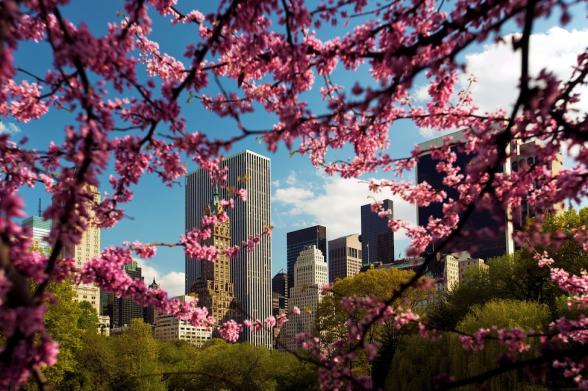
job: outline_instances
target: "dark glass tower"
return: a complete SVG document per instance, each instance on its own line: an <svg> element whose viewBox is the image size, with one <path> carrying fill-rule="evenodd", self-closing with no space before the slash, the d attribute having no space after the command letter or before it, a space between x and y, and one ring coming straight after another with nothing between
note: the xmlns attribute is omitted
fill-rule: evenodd
<svg viewBox="0 0 588 391"><path fill-rule="evenodd" d="M504 210L499 204L495 203L490 209L477 207L470 216L460 236L451 241L443 251L443 253L449 253L461 251L468 251L472 257L485 259L505 254L507 249L506 226L506 214ZM444 174L438 172L436 168L438 160L432 158L431 153L426 151L442 144L444 138L437 138L419 145L423 152L420 156L417 163L417 183L426 182L437 190L444 190L451 199L459 199L458 191L443 184ZM439 218L443 217L442 203L433 202L428 207L418 207L418 225L426 226L430 218ZM455 146L452 151L456 153L457 159L456 164L460 169L462 173L466 173L470 162L475 158L474 154L466 154ZM460 131L449 135L457 141L465 139ZM433 250L434 243L429 250Z"/></svg>
<svg viewBox="0 0 588 391"><path fill-rule="evenodd" d="M277 301L273 306L273 312L274 316L278 315L281 310L287 310L287 304L288 284L287 273L282 270L275 275L272 279L272 292Z"/></svg>
<svg viewBox="0 0 588 391"><path fill-rule="evenodd" d="M388 219L379 217L377 213L372 212L371 208L371 204L361 205L361 228L362 264L365 265L375 262L390 263L394 262L394 234L388 226ZM393 201L386 198L383 202L383 209L393 211Z"/></svg>
<svg viewBox="0 0 588 391"><path fill-rule="evenodd" d="M294 282L294 265L301 251L308 245L315 245L320 250L327 261L327 250L326 227L319 225L314 226L287 233L287 279L288 287L292 287Z"/></svg>

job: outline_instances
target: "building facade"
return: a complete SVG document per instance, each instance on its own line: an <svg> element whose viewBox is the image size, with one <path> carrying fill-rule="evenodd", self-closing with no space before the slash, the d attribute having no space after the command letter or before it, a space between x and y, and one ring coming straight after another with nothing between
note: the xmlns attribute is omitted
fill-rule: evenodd
<svg viewBox="0 0 588 391"><path fill-rule="evenodd" d="M123 328L129 325L131 319L143 319L143 307L135 302L131 299L126 297L117 297L113 294L103 292L102 297L102 309L101 314L106 315L110 317L111 328ZM142 280L142 270L134 260L131 264L125 265L125 272L135 280Z"/></svg>
<svg viewBox="0 0 588 391"><path fill-rule="evenodd" d="M327 265L323 253L314 245L310 245L301 251L295 264L294 273L294 286L290 288L289 303L292 309L295 306L301 310L301 314L297 316L290 316L290 320L285 324L280 337L281 344L288 349L293 350L297 348L295 340L296 334L303 332L312 335L317 335L316 324L316 315L319 303L323 296L321 288L328 283L328 274Z"/></svg>
<svg viewBox="0 0 588 391"><path fill-rule="evenodd" d="M227 210L230 221L230 229L231 245L238 245L252 235L258 235L271 225L271 163L269 158L247 150L223 161L222 166L228 168L228 189L220 189L221 198L229 198L229 189L242 188L247 189L247 202L236 200L235 207ZM272 313L271 270L271 238L263 235L259 244L251 251L242 251L235 257L231 259L231 280L234 285L237 310L235 319L264 319ZM208 172L199 170L186 176L186 232L200 226L205 209L213 195L213 188ZM202 273L202 262L186 257L186 275L185 288L187 293ZM265 331L252 333L247 329L241 334L241 340L257 345L271 346L271 332Z"/></svg>
<svg viewBox="0 0 588 391"><path fill-rule="evenodd" d="M508 212L499 202L493 199L487 207L477 205L465 224L461 235L455 238L444 248L443 252L450 253L467 251L475 258L487 259L513 252L515 247L512 235L514 230L522 228L527 217L532 217L534 213L524 198L521 207ZM436 168L438 161L432 157L431 149L442 145L445 137L449 137L455 142L465 142L465 136L463 132L459 131L446 136L433 139L418 145L421 151L418 159L416 177L418 183L427 182L433 189L445 191L450 198L459 199L459 194L455 188L446 186L443 182L445 175L438 172ZM501 171L507 172L518 171L522 166L531 164L536 161L534 154L538 145L535 141L526 143L513 143L510 147L512 157L505 164ZM425 207L418 207L417 219L419 225L426 226L430 218L439 218L443 216L441 203L435 202ZM456 154L457 159L455 163L462 173L467 173L470 163L476 158L476 154L467 154L458 147L453 147L452 151ZM550 168L554 174L562 168L561 157L558 161L553 162ZM512 213L512 220L514 224L507 224L507 213ZM428 250L434 250L435 242Z"/></svg>
<svg viewBox="0 0 588 391"><path fill-rule="evenodd" d="M83 232L80 242L72 248L65 248L64 255L74 259L78 268L82 267L84 263L101 254L101 229L94 223L94 214L90 204L86 208L88 212L87 222L86 220L87 227L85 232ZM73 286L76 293L76 301L89 301L100 315L101 311L100 294L100 289L96 286L92 284L82 284ZM94 186L87 186L92 198L92 203L100 203L100 194Z"/></svg>
<svg viewBox="0 0 588 391"><path fill-rule="evenodd" d="M362 263L365 265L375 262L380 262L385 264L394 262L394 234L388 226L388 219L379 217L377 213L374 213L371 209L371 204L361 205L361 229ZM393 202L389 199L385 199L382 206L384 210L389 210L393 212Z"/></svg>
<svg viewBox="0 0 588 391"><path fill-rule="evenodd" d="M335 280L355 275L359 273L362 265L362 243L360 242L358 233L345 236L335 239L328 242L329 250L329 258L328 262L329 276L329 282L333 283Z"/></svg>
<svg viewBox="0 0 588 391"><path fill-rule="evenodd" d="M201 346L212 338L212 332L211 328L205 327L196 327L183 320L179 320L173 315L156 313L153 331L155 338L161 341L177 341L179 340L186 341L194 345L199 347ZM181 303L189 302L195 300L193 297L185 295L176 297Z"/></svg>
<svg viewBox="0 0 588 391"><path fill-rule="evenodd" d="M274 316L275 316L282 312L287 312L288 306L287 302L288 294L288 282L287 273L282 270L275 275L272 279L272 294L273 298L272 305L272 312Z"/></svg>
<svg viewBox="0 0 588 391"><path fill-rule="evenodd" d="M445 266L444 273L444 290L450 292L462 282L464 281L467 271L473 269L487 269L488 265L480 258L472 258L468 252L464 251L465 252L454 253L446 255L442 258Z"/></svg>
<svg viewBox="0 0 588 391"><path fill-rule="evenodd" d="M287 271L288 283L287 287L292 287L294 283L294 266L301 251L310 245L314 245L317 249L321 251L326 261L327 255L327 250L326 227L319 225L314 226L287 233Z"/></svg>
<svg viewBox="0 0 588 391"><path fill-rule="evenodd" d="M52 225L51 220L46 220L39 216L30 216L22 221L22 226L25 230L29 231L33 242L33 247L39 250L45 254L49 254L52 248L51 244L47 241L49 236Z"/></svg>
<svg viewBox="0 0 588 391"><path fill-rule="evenodd" d="M223 251L231 245L230 228L230 221L225 222L214 226L211 238L207 241L207 245L213 245L219 250L219 254L215 262L204 260L200 260L200 275L192 286L191 291L198 299L198 305L207 308L209 312L216 320L220 324L235 317L235 304L234 287L231 281L231 263L229 258ZM214 193L212 201L205 213L208 215L215 215L224 212L218 193Z"/></svg>
<svg viewBox="0 0 588 391"><path fill-rule="evenodd" d="M145 323L153 325L155 321L155 317L156 313L154 305L150 305L143 308L143 319ZM160 289L160 286L156 281L154 277L152 282L149 286L150 289Z"/></svg>

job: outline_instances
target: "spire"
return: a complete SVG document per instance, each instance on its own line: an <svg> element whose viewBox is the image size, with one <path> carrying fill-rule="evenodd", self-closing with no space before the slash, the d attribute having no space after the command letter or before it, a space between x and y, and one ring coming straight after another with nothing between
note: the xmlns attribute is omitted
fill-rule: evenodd
<svg viewBox="0 0 588 391"><path fill-rule="evenodd" d="M40 218L42 214L41 209L42 209L41 206L41 198L38 198L38 215Z"/></svg>

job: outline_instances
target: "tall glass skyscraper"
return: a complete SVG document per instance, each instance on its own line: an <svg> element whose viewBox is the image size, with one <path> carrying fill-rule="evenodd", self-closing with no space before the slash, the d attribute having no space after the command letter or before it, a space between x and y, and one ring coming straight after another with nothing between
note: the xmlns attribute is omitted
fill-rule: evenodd
<svg viewBox="0 0 588 391"><path fill-rule="evenodd" d="M394 261L394 234L388 226L388 219L379 217L377 213L372 212L371 208L371 204L361 205L361 235L362 257L362 264L365 265L375 262L390 263ZM393 211L393 202L389 199L385 199L382 206L384 210L389 210Z"/></svg>
<svg viewBox="0 0 588 391"><path fill-rule="evenodd" d="M317 249L321 251L326 263L327 257L326 227L319 225L314 226L287 233L287 274L288 282L287 287L290 288L294 285L294 266L301 251L305 249L308 246L315 245Z"/></svg>
<svg viewBox="0 0 588 391"><path fill-rule="evenodd" d="M271 182L271 162L269 158L247 150L222 161L222 165L228 167L228 185L232 188L243 188L247 190L247 202L236 201L235 207L227 211L230 219L231 245L239 244L250 236L260 234L271 222L270 186ZM241 251L238 256L231 260L231 279L234 285L237 308L237 320L248 319L263 319L272 314L271 261L271 238L264 236L253 251ZM199 170L186 176L186 210L185 227L186 231L199 227L207 205L209 205L213 197L213 188L207 171ZM186 256L185 292L189 292L193 284L201 275L201 262ZM252 333L247 329L243 332L241 340L257 345L272 346L272 338L271 333L265 330ZM227 189L221 189L221 198L228 198Z"/></svg>

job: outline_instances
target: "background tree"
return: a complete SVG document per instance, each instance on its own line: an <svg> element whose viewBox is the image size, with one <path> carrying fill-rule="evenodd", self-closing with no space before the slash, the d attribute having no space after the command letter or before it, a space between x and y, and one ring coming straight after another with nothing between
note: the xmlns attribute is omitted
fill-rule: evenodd
<svg viewBox="0 0 588 391"><path fill-rule="evenodd" d="M508 364L514 359L506 348L497 341L488 340L483 350L468 352L463 349L456 333L446 332L440 335L437 340L424 339L419 335L404 336L400 338L397 351L387 378L386 389L393 390L423 390L434 389L436 379L445 374L450 374L458 379L472 377L492 368ZM498 300L494 299L482 305L475 305L458 325L457 330L464 333L472 333L479 329L495 326L508 329L515 327L538 332L546 330L550 315L548 307L539 303L514 300ZM547 390L541 386L545 380L531 375L524 371L513 371L493 378L484 385L490 390ZM478 390L478 384L459 389ZM524 358L537 353L532 348L530 353L523 353ZM538 345L537 337L532 343Z"/></svg>

